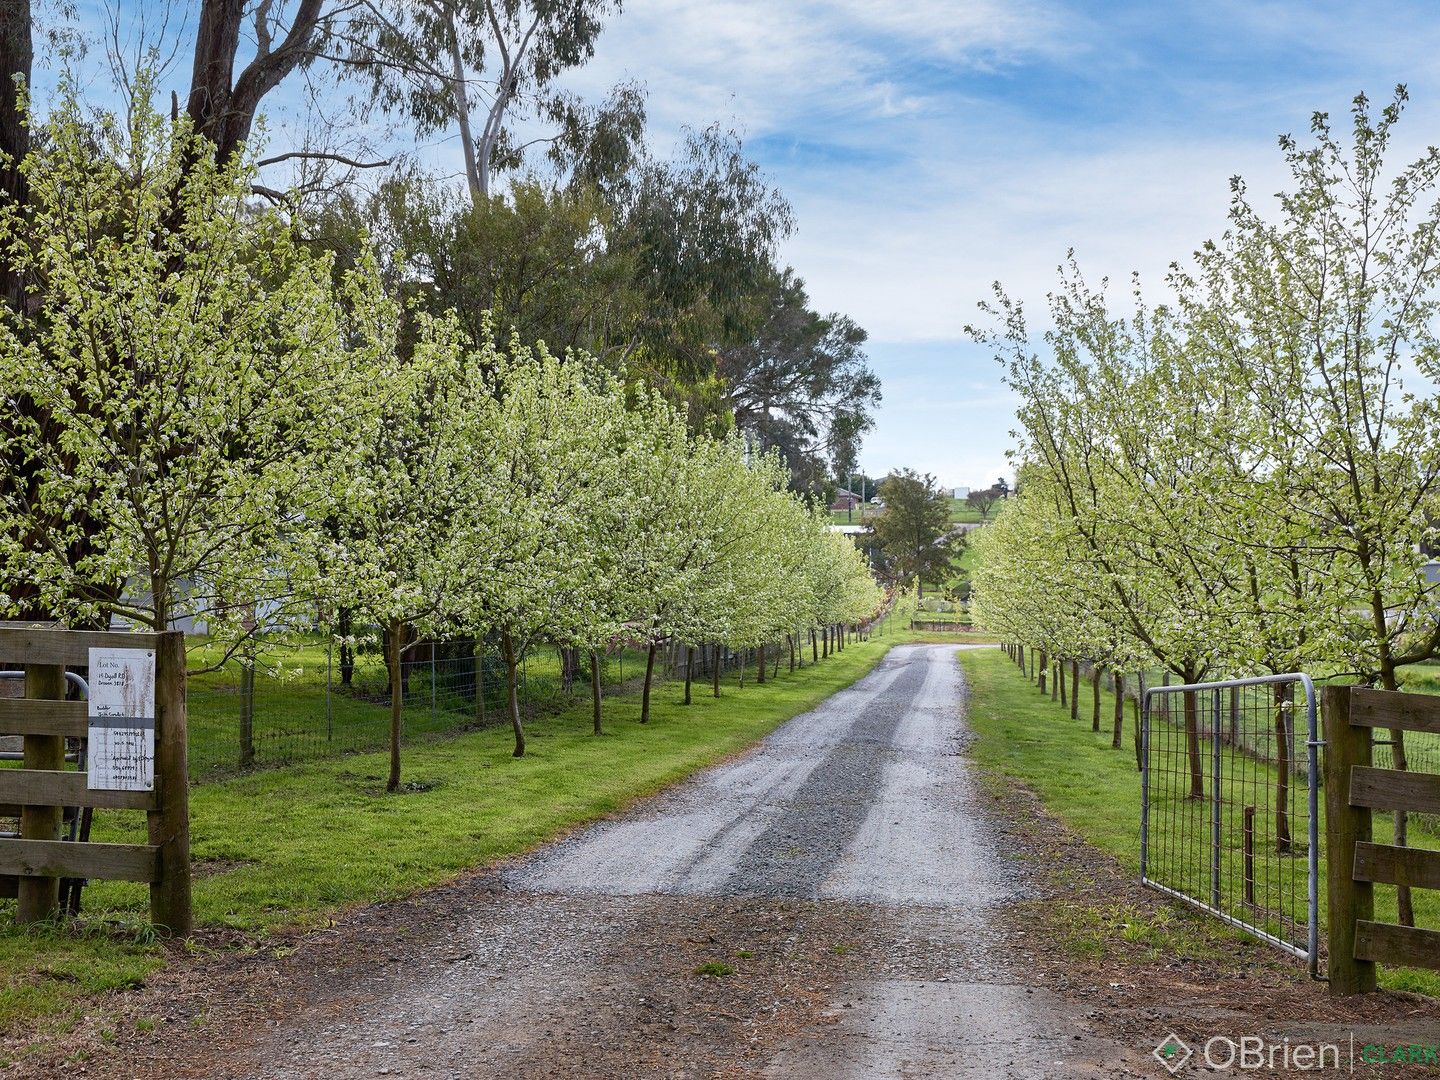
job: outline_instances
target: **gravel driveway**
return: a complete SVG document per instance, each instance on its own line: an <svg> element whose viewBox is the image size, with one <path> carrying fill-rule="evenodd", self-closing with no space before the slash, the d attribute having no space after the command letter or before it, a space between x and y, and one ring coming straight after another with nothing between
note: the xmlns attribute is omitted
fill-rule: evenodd
<svg viewBox="0 0 1440 1080"><path fill-rule="evenodd" d="M584 830L502 870L396 905L363 911L336 932L333 946L312 943L269 983L226 998L228 1015L189 1039L168 1038L158 1056L133 1055L116 1074L240 1078L643 1076L893 1077L1151 1075L1135 1055L1089 1031L1074 1001L1027 983L1026 950L999 927L1005 906L1030 894L1026 871L979 809L964 748L963 683L952 645L896 647L868 677L779 729L751 752L694 778L631 813Z"/></svg>

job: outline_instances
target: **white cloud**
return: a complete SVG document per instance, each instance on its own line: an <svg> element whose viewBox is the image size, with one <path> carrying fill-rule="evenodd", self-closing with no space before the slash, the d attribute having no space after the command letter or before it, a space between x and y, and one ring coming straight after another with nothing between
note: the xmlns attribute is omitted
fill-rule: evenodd
<svg viewBox="0 0 1440 1080"><path fill-rule="evenodd" d="M568 81L591 94L625 77L641 78L650 88L652 116L661 133L716 118L735 119L754 135L790 129L798 117L818 113L837 116L851 110L889 117L918 110L926 98L900 86L897 73L919 61L994 68L1031 53L1055 54L1070 49L1060 13L1037 4L991 0L917 0L906 4L853 0L633 0L601 38L595 60Z"/></svg>

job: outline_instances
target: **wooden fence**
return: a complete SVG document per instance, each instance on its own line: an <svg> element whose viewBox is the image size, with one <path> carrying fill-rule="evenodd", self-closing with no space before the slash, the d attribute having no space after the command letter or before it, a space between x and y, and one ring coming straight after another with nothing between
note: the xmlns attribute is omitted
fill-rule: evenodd
<svg viewBox="0 0 1440 1080"><path fill-rule="evenodd" d="M1440 969L1440 932L1374 921L1374 884L1440 889L1440 852L1373 843L1372 820L1374 810L1440 813L1440 775L1373 767L1372 760L1372 730L1377 728L1440 734L1440 697L1350 687L1326 687L1324 701L1329 927L1329 987L1333 996L1367 993L1376 989L1376 964Z"/></svg>
<svg viewBox="0 0 1440 1080"><path fill-rule="evenodd" d="M165 933L187 935L192 923L186 752L185 653L183 634L81 632L0 624L0 667L16 666L25 672L25 698L0 700L0 733L23 736L23 768L0 768L0 814L19 818L19 838L0 838L0 895L17 896L17 921L32 922L54 917L59 911L59 878L90 878L149 882L152 922ZM150 763L144 762L144 780L96 783L96 723L107 724L106 716L97 717L95 655L116 656L115 650L140 650L153 658L153 717L143 718L153 725L153 784L148 784ZM149 844L80 843L61 839L64 808L146 811ZM89 667L91 701L66 701L68 667ZM91 773L67 769L66 740L89 740ZM113 728L126 726L123 718L108 721Z"/></svg>

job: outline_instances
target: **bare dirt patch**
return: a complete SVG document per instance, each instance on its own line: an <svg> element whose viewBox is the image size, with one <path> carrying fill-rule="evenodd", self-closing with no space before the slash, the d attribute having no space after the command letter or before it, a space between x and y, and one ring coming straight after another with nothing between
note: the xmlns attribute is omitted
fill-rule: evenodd
<svg viewBox="0 0 1440 1080"><path fill-rule="evenodd" d="M990 775L981 786L985 808L1028 862L1037 896L1014 904L1003 915L1011 940L1024 940L1026 963L1036 983L1083 999L1086 1019L1121 1043L1147 1049L1172 1031L1194 1048L1215 1035L1257 1035L1272 1043L1343 1043L1346 1051L1353 1032L1358 1056L1367 1044L1395 1047L1440 1045L1440 1001L1419 995L1385 991L1348 999L1332 999L1324 982L1311 980L1303 965L1276 949L1145 888L1112 858L1087 844L1046 811L1032 792L1003 778ZM1440 1076L1440 1068L1417 1061L1373 1067L1357 1060L1356 1076Z"/></svg>

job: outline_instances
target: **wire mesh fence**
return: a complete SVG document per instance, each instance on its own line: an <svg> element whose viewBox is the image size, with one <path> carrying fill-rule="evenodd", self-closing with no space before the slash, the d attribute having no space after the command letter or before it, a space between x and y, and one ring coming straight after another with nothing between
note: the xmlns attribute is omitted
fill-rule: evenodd
<svg viewBox="0 0 1440 1080"><path fill-rule="evenodd" d="M322 632L266 648L247 674L245 661L237 657L189 680L189 762L193 780L217 779L248 768L296 764L345 754L384 749L389 741L391 687L380 634L358 635L359 645L341 647L344 640ZM402 737L406 742L507 723L507 671L495 644L471 638L416 642L406 649L401 665ZM551 647L533 648L518 665L517 698L525 715L556 709L574 697L589 697L591 676L588 653ZM688 663L694 680L710 680L715 670L751 681L759 678L760 647L740 649L708 644L689 649L677 642L657 649L655 679L684 679ZM647 649L632 642L616 643L598 655L603 693L611 694L644 677ZM795 640L773 643L763 649L767 672L813 662L809 635L797 635ZM197 641L190 660L195 669L219 663L220 657Z"/></svg>
<svg viewBox="0 0 1440 1080"><path fill-rule="evenodd" d="M247 680L246 664L237 658L212 673L191 677L189 688L190 770L194 779L215 778L247 768L283 765L384 748L389 740L391 685L380 643L343 650L327 633L267 651ZM402 730L406 742L508 722L506 669L495 646L469 639L414 643L401 662ZM574 692L590 693L589 660L548 647L531 651L517 670L517 699L526 714L556 706ZM601 687L610 692L644 672L645 652L632 646L617 645L600 655Z"/></svg>
<svg viewBox="0 0 1440 1080"><path fill-rule="evenodd" d="M1192 903L1307 960L1314 974L1317 958L1318 854L1318 767L1313 686L1303 674L1182 686L1151 687L1144 695L1142 714L1142 878L1146 883Z"/></svg>

